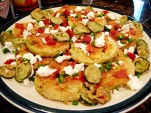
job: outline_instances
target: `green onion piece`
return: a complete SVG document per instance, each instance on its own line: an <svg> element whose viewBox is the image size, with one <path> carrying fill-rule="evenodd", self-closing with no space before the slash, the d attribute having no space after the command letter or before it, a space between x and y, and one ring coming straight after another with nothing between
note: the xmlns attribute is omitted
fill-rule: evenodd
<svg viewBox="0 0 151 113"><path fill-rule="evenodd" d="M131 38L129 38L126 40L130 43L134 40Z"/></svg>
<svg viewBox="0 0 151 113"><path fill-rule="evenodd" d="M93 32L89 35L93 36L97 35Z"/></svg>
<svg viewBox="0 0 151 113"><path fill-rule="evenodd" d="M104 16L104 14L98 14L98 17L100 17Z"/></svg>
<svg viewBox="0 0 151 113"><path fill-rule="evenodd" d="M34 76L30 76L32 77L29 77L29 81L33 81L33 83L35 79Z"/></svg>
<svg viewBox="0 0 151 113"><path fill-rule="evenodd" d="M124 34L121 34L119 37L120 40L124 39Z"/></svg>
<svg viewBox="0 0 151 113"><path fill-rule="evenodd" d="M7 30L7 33L8 31L11 35L12 34L12 30Z"/></svg>
<svg viewBox="0 0 151 113"><path fill-rule="evenodd" d="M75 73L71 76L78 76L78 73Z"/></svg>
<svg viewBox="0 0 151 113"><path fill-rule="evenodd" d="M72 28L73 30L76 26L74 23L72 26Z"/></svg>
<svg viewBox="0 0 151 113"><path fill-rule="evenodd" d="M106 63L106 68L105 66L106 70L109 70L107 71L111 70L112 66L112 64L113 63L110 62Z"/></svg>
<svg viewBox="0 0 151 113"><path fill-rule="evenodd" d="M110 29L109 28L105 26L105 31L110 31Z"/></svg>
<svg viewBox="0 0 151 113"><path fill-rule="evenodd" d="M102 64L99 68L102 74L105 70L105 68Z"/></svg>
<svg viewBox="0 0 151 113"><path fill-rule="evenodd" d="M76 100L75 99L72 103L72 105L78 105L78 101Z"/></svg>
<svg viewBox="0 0 151 113"><path fill-rule="evenodd" d="M7 54L5 53L9 52L8 48L5 48L2 50L3 54Z"/></svg>
<svg viewBox="0 0 151 113"><path fill-rule="evenodd" d="M76 15L75 18L79 18L79 15Z"/></svg>
<svg viewBox="0 0 151 113"><path fill-rule="evenodd" d="M95 41L92 41L91 45L92 44L94 47L95 45Z"/></svg>
<svg viewBox="0 0 151 113"><path fill-rule="evenodd" d="M135 77L136 75L138 79L142 74L141 73L137 73L136 71Z"/></svg>
<svg viewBox="0 0 151 113"><path fill-rule="evenodd" d="M58 78L58 80L61 84L62 83L64 78L63 75L64 74L60 74Z"/></svg>

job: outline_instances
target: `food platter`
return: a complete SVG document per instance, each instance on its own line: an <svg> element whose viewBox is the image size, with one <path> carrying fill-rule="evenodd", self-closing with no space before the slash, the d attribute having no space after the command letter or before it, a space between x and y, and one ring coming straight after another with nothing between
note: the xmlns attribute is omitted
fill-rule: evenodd
<svg viewBox="0 0 151 113"><path fill-rule="evenodd" d="M150 70L144 75L139 78L143 81L143 87L138 91L123 90L122 88L120 93L116 95L113 95L111 101L103 105L91 106L87 106L80 104L77 106L63 104L63 103L55 101L51 101L39 95L34 86L32 82L30 82L29 86L25 86L21 83L16 82L14 79L6 79L1 77L0 80L0 94L8 101L17 107L25 111L30 112L65 112L63 113L72 112L114 112L130 110L133 106L137 106L143 102L148 98L150 97L151 86L150 81L151 83L151 72ZM1 31L5 31L5 30L13 28L15 22L27 22L31 20L31 19L28 13L27 15L21 16L11 21L3 27L0 30ZM151 38L151 33L148 29L144 27L143 36L149 47L149 53L151 47L150 42L151 44L150 36ZM112 10L100 7L92 6L95 10L108 10L112 12ZM1 60L1 64L4 59L5 58L1 52L0 51ZM59 6L54 6L56 7L52 7L52 9L56 10L61 7ZM115 13L116 17L118 17L122 14L118 13ZM148 60L151 61L151 56L149 56ZM81 5L78 7L85 7L85 5ZM129 19L134 19L130 17L129 17Z"/></svg>

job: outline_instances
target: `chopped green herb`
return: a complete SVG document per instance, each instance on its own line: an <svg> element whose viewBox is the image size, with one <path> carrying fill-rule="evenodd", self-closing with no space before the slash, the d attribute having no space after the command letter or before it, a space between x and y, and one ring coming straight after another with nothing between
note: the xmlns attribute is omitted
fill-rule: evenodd
<svg viewBox="0 0 151 113"><path fill-rule="evenodd" d="M92 41L91 45L92 44L94 47L95 45L95 41Z"/></svg>
<svg viewBox="0 0 151 113"><path fill-rule="evenodd" d="M60 74L58 78L58 80L61 84L62 83L64 78L63 75L64 74Z"/></svg>
<svg viewBox="0 0 151 113"><path fill-rule="evenodd" d="M97 35L93 32L89 35L93 36Z"/></svg>
<svg viewBox="0 0 151 113"><path fill-rule="evenodd" d="M72 103L72 105L78 105L78 101L76 100L75 99Z"/></svg>
<svg viewBox="0 0 151 113"><path fill-rule="evenodd" d="M75 18L79 18L79 15L76 15Z"/></svg>
<svg viewBox="0 0 151 113"><path fill-rule="evenodd" d="M9 52L8 48L5 48L2 50L3 54L7 54L5 53Z"/></svg>
<svg viewBox="0 0 151 113"><path fill-rule="evenodd" d="M109 28L105 26L105 31L110 31L110 29Z"/></svg>
<svg viewBox="0 0 151 113"><path fill-rule="evenodd" d="M78 73L75 73L71 76L78 76Z"/></svg>
<svg viewBox="0 0 151 113"><path fill-rule="evenodd" d="M100 17L104 16L104 14L98 14L98 17Z"/></svg>
<svg viewBox="0 0 151 113"><path fill-rule="evenodd" d="M72 28L73 30L76 26L74 23L72 26Z"/></svg>
<svg viewBox="0 0 151 113"><path fill-rule="evenodd" d="M124 34L121 34L119 37L120 40L124 39Z"/></svg>
<svg viewBox="0 0 151 113"><path fill-rule="evenodd" d="M111 62L107 62L106 64L106 68L105 66L106 70L109 70L107 71L111 70L112 67L112 63Z"/></svg>
<svg viewBox="0 0 151 113"><path fill-rule="evenodd" d="M35 79L34 76L30 76L32 77L29 77L29 81L33 81L33 83Z"/></svg>
<svg viewBox="0 0 151 113"><path fill-rule="evenodd" d="M128 38L127 40L129 43L133 42L133 39L132 38Z"/></svg>
<svg viewBox="0 0 151 113"><path fill-rule="evenodd" d="M105 70L105 68L102 64L99 69L100 69L100 70L102 74Z"/></svg>
<svg viewBox="0 0 151 113"><path fill-rule="evenodd" d="M136 75L138 79L142 74L141 73L137 73L136 71L135 77Z"/></svg>
<svg viewBox="0 0 151 113"><path fill-rule="evenodd" d="M43 64L39 64L38 66L37 64L37 68L41 68L39 67L44 66Z"/></svg>

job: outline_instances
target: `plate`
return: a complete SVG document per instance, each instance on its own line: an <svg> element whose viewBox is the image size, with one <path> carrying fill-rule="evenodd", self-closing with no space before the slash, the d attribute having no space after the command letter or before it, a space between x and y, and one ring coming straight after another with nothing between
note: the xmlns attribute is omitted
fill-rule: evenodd
<svg viewBox="0 0 151 113"><path fill-rule="evenodd" d="M103 105L89 106L80 105L76 106L70 105L66 105L61 102L53 101L47 99L41 96L35 89L32 82L31 82L29 86L25 86L21 83L16 82L14 79L8 79L0 78L0 94L8 101L12 104L21 109L27 112L61 112L65 113L72 112L85 112L90 113L95 112L93 113L100 112L117 112L128 111L133 108L137 106L143 102L148 98L150 97L151 86L150 81L151 83L151 70L149 70L145 75L140 77L140 78L143 82L143 87L138 91L132 91L124 89L120 93L116 95L112 95L112 100L107 103ZM27 22L31 20L29 13L25 15L21 16L11 21L0 29L0 31L10 29L15 26L14 25L15 22ZM151 53L151 42L150 38L151 36L151 32L145 27L144 26L143 36L145 40L148 44L150 53ZM121 16L121 13L117 13L112 11L112 10L106 8L94 6L92 5L95 11L96 10L108 10L114 13L116 13L115 14L117 18ZM0 53L1 59L0 63L1 65L4 58L4 57L2 53L3 52ZM52 10L56 10L62 6L61 5L52 7L54 9ZM77 5L80 7L84 7L87 5ZM147 60L151 61L151 54ZM129 17L129 19L133 20L133 18Z"/></svg>

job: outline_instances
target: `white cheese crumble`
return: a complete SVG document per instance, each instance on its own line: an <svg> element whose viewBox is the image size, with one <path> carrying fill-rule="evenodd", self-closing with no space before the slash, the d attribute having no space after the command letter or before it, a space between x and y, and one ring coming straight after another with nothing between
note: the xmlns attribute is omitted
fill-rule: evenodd
<svg viewBox="0 0 151 113"><path fill-rule="evenodd" d="M112 25L105 25L105 28L106 26L109 30L110 29L112 28Z"/></svg>
<svg viewBox="0 0 151 113"><path fill-rule="evenodd" d="M124 49L124 54L125 54L129 53L127 52L134 53L135 50L133 46L132 46L130 47L128 48L130 49Z"/></svg>
<svg viewBox="0 0 151 113"><path fill-rule="evenodd" d="M94 66L95 66L99 68L103 65L95 63L94 62Z"/></svg>
<svg viewBox="0 0 151 113"><path fill-rule="evenodd" d="M120 60L118 61L119 65L123 65L123 61Z"/></svg>
<svg viewBox="0 0 151 113"><path fill-rule="evenodd" d="M114 13L110 13L112 12L108 13L107 12L107 16L112 20L115 20L115 16Z"/></svg>
<svg viewBox="0 0 151 113"><path fill-rule="evenodd" d="M78 41L77 40L76 36L74 36L70 39L74 42Z"/></svg>
<svg viewBox="0 0 151 113"><path fill-rule="evenodd" d="M82 64L76 64L74 67L74 68L70 65L71 66L64 67L64 69L62 70L64 70L66 74L70 75L74 75L72 74L77 73L81 71L84 71L84 63L80 63Z"/></svg>
<svg viewBox="0 0 151 113"><path fill-rule="evenodd" d="M77 14L70 14L70 16L74 17L74 19Z"/></svg>
<svg viewBox="0 0 151 113"><path fill-rule="evenodd" d="M38 61L42 61L42 58L38 55L35 56L31 53L26 53L28 54L24 54L23 57L24 58L28 59L29 61L30 59L30 63L33 64L34 64Z"/></svg>
<svg viewBox="0 0 151 113"><path fill-rule="evenodd" d="M32 23L28 23L27 27L27 31L29 31L33 29L33 24Z"/></svg>
<svg viewBox="0 0 151 113"><path fill-rule="evenodd" d="M59 63L63 62L65 60L71 59L71 56L69 55L62 55L64 56L60 56L55 59L55 61L57 61Z"/></svg>
<svg viewBox="0 0 151 113"><path fill-rule="evenodd" d="M129 32L129 29L132 28L133 28L133 27L132 23L127 24L123 25L121 29L125 32Z"/></svg>
<svg viewBox="0 0 151 113"><path fill-rule="evenodd" d="M132 74L128 75L129 79L129 81L127 83L127 84L130 88L132 90L138 90L142 87L143 83L143 82L138 79L137 76L133 76Z"/></svg>
<svg viewBox="0 0 151 113"><path fill-rule="evenodd" d="M10 65L17 66L17 63L15 61L10 64Z"/></svg>
<svg viewBox="0 0 151 113"><path fill-rule="evenodd" d="M13 46L13 43L11 42L5 42L4 50L6 48L11 52L13 52L15 50Z"/></svg>
<svg viewBox="0 0 151 113"><path fill-rule="evenodd" d="M89 23L89 19L82 19L81 23L82 21L82 24L86 25L87 23L88 21Z"/></svg>
<svg viewBox="0 0 151 113"><path fill-rule="evenodd" d="M24 39L26 39L28 35L31 35L31 32L28 32L28 31L24 29L23 34Z"/></svg>
<svg viewBox="0 0 151 113"><path fill-rule="evenodd" d="M113 89L112 94L114 94L115 95L119 93L119 91L117 89Z"/></svg>
<svg viewBox="0 0 151 113"><path fill-rule="evenodd" d="M42 38L42 41L45 45L47 43L45 39L46 38Z"/></svg>
<svg viewBox="0 0 151 113"><path fill-rule="evenodd" d="M94 18L94 12L90 11L87 15L88 19Z"/></svg>
<svg viewBox="0 0 151 113"><path fill-rule="evenodd" d="M60 13L57 13L55 17L59 17L60 15Z"/></svg>
<svg viewBox="0 0 151 113"><path fill-rule="evenodd" d="M102 34L99 38L98 37L95 41L95 46L98 47L103 47L105 44L105 35L103 31Z"/></svg>
<svg viewBox="0 0 151 113"><path fill-rule="evenodd" d="M82 43L75 43L74 46L81 49L84 53L84 54L88 54L89 55L88 51L86 49L87 45Z"/></svg>
<svg viewBox="0 0 151 113"><path fill-rule="evenodd" d="M36 33L36 36L40 36L40 33Z"/></svg>
<svg viewBox="0 0 151 113"><path fill-rule="evenodd" d="M25 86L29 86L30 82L29 79L25 79L24 78L23 83Z"/></svg>
<svg viewBox="0 0 151 113"><path fill-rule="evenodd" d="M50 34L50 29L49 28L45 28L45 29L44 33L49 34Z"/></svg>
<svg viewBox="0 0 151 113"><path fill-rule="evenodd" d="M67 27L60 26L59 29L64 32L68 30L69 28L71 31L71 26L67 26Z"/></svg>
<svg viewBox="0 0 151 113"><path fill-rule="evenodd" d="M116 40L116 44L120 47L124 47L125 45L126 44L122 44L119 39L117 42Z"/></svg>
<svg viewBox="0 0 151 113"><path fill-rule="evenodd" d="M57 30L50 30L50 33L53 34L59 31Z"/></svg>
<svg viewBox="0 0 151 113"><path fill-rule="evenodd" d="M44 22L42 21L41 21L38 23L40 27L45 26Z"/></svg>
<svg viewBox="0 0 151 113"><path fill-rule="evenodd" d="M55 69L50 69L48 65L43 67L42 65L36 72L39 76L46 77L52 74L57 70Z"/></svg>

